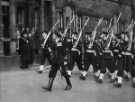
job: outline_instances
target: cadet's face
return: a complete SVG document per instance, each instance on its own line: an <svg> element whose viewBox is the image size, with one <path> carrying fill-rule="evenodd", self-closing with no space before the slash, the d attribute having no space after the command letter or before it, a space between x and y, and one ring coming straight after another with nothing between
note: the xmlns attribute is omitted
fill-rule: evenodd
<svg viewBox="0 0 135 102"><path fill-rule="evenodd" d="M22 35L25 37L27 37L27 34Z"/></svg>
<svg viewBox="0 0 135 102"><path fill-rule="evenodd" d="M106 40L107 39L105 35L103 35L103 40Z"/></svg>
<svg viewBox="0 0 135 102"><path fill-rule="evenodd" d="M33 35L31 34L27 35L30 37Z"/></svg>
<svg viewBox="0 0 135 102"><path fill-rule="evenodd" d="M75 34L74 37L74 39L77 39L77 34Z"/></svg>
<svg viewBox="0 0 135 102"><path fill-rule="evenodd" d="M44 32L42 35L45 39L47 35L48 34Z"/></svg>
<svg viewBox="0 0 135 102"><path fill-rule="evenodd" d="M29 28L26 28L27 31L29 31Z"/></svg>
<svg viewBox="0 0 135 102"><path fill-rule="evenodd" d="M125 36L125 41L128 41L129 40L128 36Z"/></svg>
<svg viewBox="0 0 135 102"><path fill-rule="evenodd" d="M121 34L121 38L124 39L124 34Z"/></svg>
<svg viewBox="0 0 135 102"><path fill-rule="evenodd" d="M55 32L52 36L53 39L57 39L56 38Z"/></svg>
<svg viewBox="0 0 135 102"><path fill-rule="evenodd" d="M89 40L90 40L90 36L88 35L86 35L86 39Z"/></svg>

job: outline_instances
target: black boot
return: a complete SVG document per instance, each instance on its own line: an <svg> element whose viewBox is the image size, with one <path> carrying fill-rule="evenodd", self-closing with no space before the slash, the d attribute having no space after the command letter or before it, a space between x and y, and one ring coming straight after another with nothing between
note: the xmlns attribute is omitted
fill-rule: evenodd
<svg viewBox="0 0 135 102"><path fill-rule="evenodd" d="M117 88L121 88L122 87L122 83L117 83L113 85L115 86L113 87Z"/></svg>
<svg viewBox="0 0 135 102"><path fill-rule="evenodd" d="M70 79L67 77L65 77L67 84L67 85L65 89L66 91L71 90L72 86Z"/></svg>
<svg viewBox="0 0 135 102"><path fill-rule="evenodd" d="M80 80L86 80L86 76L81 75L80 78Z"/></svg>
<svg viewBox="0 0 135 102"><path fill-rule="evenodd" d="M135 88L135 82L133 82L132 85L133 88Z"/></svg>
<svg viewBox="0 0 135 102"><path fill-rule="evenodd" d="M54 78L50 78L48 84L48 86L46 87L41 87L44 89L48 91L52 91L52 89Z"/></svg>

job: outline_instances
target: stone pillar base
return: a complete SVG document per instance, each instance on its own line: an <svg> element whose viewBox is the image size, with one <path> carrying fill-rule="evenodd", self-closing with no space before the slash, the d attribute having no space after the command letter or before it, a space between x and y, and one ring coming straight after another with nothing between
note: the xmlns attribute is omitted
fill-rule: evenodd
<svg viewBox="0 0 135 102"><path fill-rule="evenodd" d="M11 41L10 44L10 51L11 55L17 54L16 53L16 42L15 41Z"/></svg>

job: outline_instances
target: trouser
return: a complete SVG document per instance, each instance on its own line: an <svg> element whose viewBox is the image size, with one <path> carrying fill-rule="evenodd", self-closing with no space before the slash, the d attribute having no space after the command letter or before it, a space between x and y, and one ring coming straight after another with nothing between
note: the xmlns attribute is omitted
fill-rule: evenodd
<svg viewBox="0 0 135 102"><path fill-rule="evenodd" d="M123 68L127 73L131 72L132 66L132 59L131 55L123 55Z"/></svg>
<svg viewBox="0 0 135 102"><path fill-rule="evenodd" d="M117 68L118 60L119 60L118 53L114 53L113 64L114 68L113 66L114 70L115 71L116 71L118 67Z"/></svg>
<svg viewBox="0 0 135 102"><path fill-rule="evenodd" d="M135 78L135 55L133 59L132 58L132 63L131 74L132 78Z"/></svg>
<svg viewBox="0 0 135 102"><path fill-rule="evenodd" d="M52 62L52 67L49 73L49 78L55 78L58 71L59 69L60 71L63 77L64 75L65 78L69 77L67 73L67 68L68 67L64 66L64 61L63 63L64 59L63 56L59 56L58 58L54 59L53 64ZM60 69L61 67L61 71Z"/></svg>
<svg viewBox="0 0 135 102"><path fill-rule="evenodd" d="M90 65L92 65L95 73L97 70L97 66L96 55L95 57L94 53L87 53L86 51L84 59L84 64L85 68L84 66L84 71L88 71Z"/></svg>
<svg viewBox="0 0 135 102"><path fill-rule="evenodd" d="M29 57L26 55L22 54L20 57L21 66L27 67L29 64Z"/></svg>
<svg viewBox="0 0 135 102"><path fill-rule="evenodd" d="M103 53L103 67L105 71L107 67L108 69L112 74L114 71L113 60L113 56L111 56L111 53Z"/></svg>
<svg viewBox="0 0 135 102"><path fill-rule="evenodd" d="M135 65L133 65L131 70L131 74L132 78L135 78Z"/></svg>
<svg viewBox="0 0 135 102"><path fill-rule="evenodd" d="M46 58L48 59L49 63L51 63L51 59L49 58L51 58L50 54L48 50L44 48L41 49L40 58L41 58L40 61L40 65L44 65Z"/></svg>
<svg viewBox="0 0 135 102"><path fill-rule="evenodd" d="M35 49L31 48L30 60L30 64L32 64L33 63L35 59L35 55L34 50Z"/></svg>
<svg viewBox="0 0 135 102"><path fill-rule="evenodd" d="M123 70L124 72L123 65L124 62L123 61L123 56L119 56L117 61L117 65L116 66L118 71L117 76L119 77L123 77Z"/></svg>
<svg viewBox="0 0 135 102"><path fill-rule="evenodd" d="M98 55L97 57L97 61L98 65L97 69L99 69L101 73L105 74L106 72L106 68L104 66L104 56L102 55Z"/></svg>
<svg viewBox="0 0 135 102"><path fill-rule="evenodd" d="M71 60L69 70L72 71L74 67L75 62L76 62L80 71L83 70L82 65L82 54L79 55L78 52L72 51L71 54Z"/></svg>

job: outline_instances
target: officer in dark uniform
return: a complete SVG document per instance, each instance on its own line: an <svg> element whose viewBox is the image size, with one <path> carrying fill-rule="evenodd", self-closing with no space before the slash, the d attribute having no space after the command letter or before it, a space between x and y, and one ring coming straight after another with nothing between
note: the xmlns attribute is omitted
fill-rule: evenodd
<svg viewBox="0 0 135 102"><path fill-rule="evenodd" d="M30 63L30 53L31 55L30 47L30 43L29 42L27 33L24 31L21 35L21 36L19 40L19 44L20 58L21 66L19 66L23 69L29 68L28 67Z"/></svg>
<svg viewBox="0 0 135 102"><path fill-rule="evenodd" d="M58 70L61 70L61 73L64 77L66 79L67 85L65 89L66 90L70 90L72 88L72 84L71 83L68 75L66 69L66 64L64 67L64 57L65 53L64 55L65 50L64 52L65 49L63 45L62 38L61 40L61 36L58 32L57 34L53 34L53 43L52 41L53 45L52 48L51 48L53 52L53 56L51 56L52 61L51 65L52 65L51 69L49 73L49 79L48 86L46 87L42 87L48 91L51 91L52 89L53 82L56 76ZM55 42L54 40L55 38Z"/></svg>

